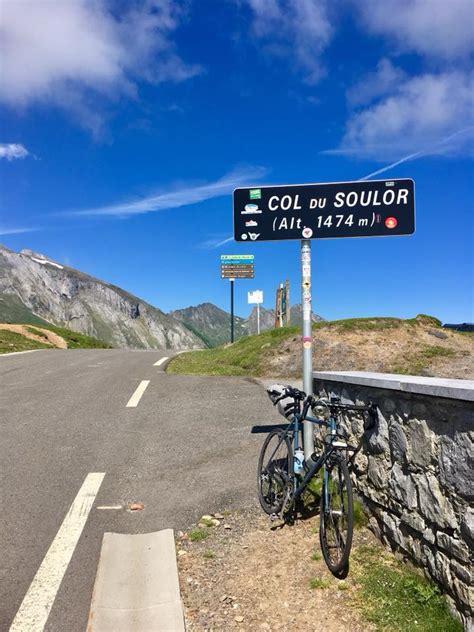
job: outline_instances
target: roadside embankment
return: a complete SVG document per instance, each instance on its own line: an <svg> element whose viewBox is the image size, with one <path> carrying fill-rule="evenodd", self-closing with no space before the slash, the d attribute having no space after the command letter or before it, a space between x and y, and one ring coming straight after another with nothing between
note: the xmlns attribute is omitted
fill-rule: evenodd
<svg viewBox="0 0 474 632"><path fill-rule="evenodd" d="M420 315L415 318L405 320L397 318L368 318L318 322L313 324L313 369L318 370L328 370L371 371L465 379L474 379L474 335L441 328L439 321L432 317ZM245 337L232 344L202 351L198 354L193 352L184 354L173 360L168 368L168 372L186 374L251 376L258 377L270 376L301 377L301 332L297 326L266 331L259 335Z"/></svg>
<svg viewBox="0 0 474 632"><path fill-rule="evenodd" d="M326 567L319 548L319 515L271 530L268 518L256 510L237 513L225 513L202 517L198 525L177 537L177 550L181 589L186 615L186 627L189 632L228 631L276 632L290 630L336 632L363 632L390 630L401 632L461 632L462 625L450 615L445 599L436 587L411 566L403 563L380 543L369 530L362 526L356 529L351 557L349 575L343 580L335 578Z"/></svg>
<svg viewBox="0 0 474 632"><path fill-rule="evenodd" d="M30 350L53 348L63 349L72 348L112 348L109 344L97 339L66 328L49 325L44 325L40 326L28 324L22 324L0 323L0 353L7 353Z"/></svg>

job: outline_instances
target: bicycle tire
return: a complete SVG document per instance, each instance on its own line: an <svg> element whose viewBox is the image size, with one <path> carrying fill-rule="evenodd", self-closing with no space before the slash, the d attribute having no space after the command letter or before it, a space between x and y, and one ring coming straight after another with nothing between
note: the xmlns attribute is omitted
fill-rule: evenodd
<svg viewBox="0 0 474 632"><path fill-rule="evenodd" d="M259 502L263 510L269 515L280 513L283 507L287 482L293 478L293 452L291 443L289 437L280 430L274 430L267 435L262 447L258 462L257 482ZM265 463L265 456L268 460Z"/></svg>
<svg viewBox="0 0 474 632"><path fill-rule="evenodd" d="M352 544L353 530L353 497L352 484L346 460L341 456L335 458L333 462L326 466L327 474L323 478L323 482L320 509L320 541L322 553L329 570L336 576L348 568L349 557Z"/></svg>

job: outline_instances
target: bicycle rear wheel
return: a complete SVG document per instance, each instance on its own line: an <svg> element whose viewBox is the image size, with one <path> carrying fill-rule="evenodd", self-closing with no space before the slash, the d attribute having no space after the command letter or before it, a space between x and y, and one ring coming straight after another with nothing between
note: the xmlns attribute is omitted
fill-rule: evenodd
<svg viewBox="0 0 474 632"><path fill-rule="evenodd" d="M322 551L326 564L333 574L338 574L347 569L352 542L353 530L353 498L352 485L346 461L341 457L326 465L323 481L320 511L320 542Z"/></svg>
<svg viewBox="0 0 474 632"><path fill-rule="evenodd" d="M266 437L260 453L258 464L258 478L257 480L259 501L264 511L268 514L280 513L283 507L287 485L293 475L293 455L291 443L287 435L279 430L274 430Z"/></svg>

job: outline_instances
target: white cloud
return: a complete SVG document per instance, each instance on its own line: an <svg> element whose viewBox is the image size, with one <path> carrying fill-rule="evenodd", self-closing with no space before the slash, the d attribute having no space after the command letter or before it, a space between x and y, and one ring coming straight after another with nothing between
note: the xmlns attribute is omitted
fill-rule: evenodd
<svg viewBox="0 0 474 632"><path fill-rule="evenodd" d="M200 72L199 66L188 66L177 54L169 35L179 26L183 14L171 0L142 0L123 10L112 12L106 0L22 0L3 0L0 28L0 52L2 59L2 71L0 79L0 101L15 106L26 106L35 102L50 102L83 114L97 117L97 95L113 97L119 94L135 94L137 77L153 82L168 81L182 81ZM88 101L94 95L94 107L89 106Z"/></svg>
<svg viewBox="0 0 474 632"><path fill-rule="evenodd" d="M474 39L474 0L363 0L355 0L357 8L360 12L364 23L372 33L389 36L401 51L413 51L423 55L450 60L467 56L472 52Z"/></svg>
<svg viewBox="0 0 474 632"><path fill-rule="evenodd" d="M279 57L291 59L304 74L307 83L314 84L324 75L325 71L320 59L323 52L332 38L333 29L328 16L327 2L323 0L247 0L253 14L253 21L252 28L254 33L264 44L267 51Z"/></svg>
<svg viewBox="0 0 474 632"><path fill-rule="evenodd" d="M29 155L29 151L21 144L13 143L0 143L0 159L5 159L9 161L16 159L21 159L26 157Z"/></svg>
<svg viewBox="0 0 474 632"><path fill-rule="evenodd" d="M35 231L40 229L37 228L9 228L0 226L0 235L8 235L26 233Z"/></svg>
<svg viewBox="0 0 474 632"><path fill-rule="evenodd" d="M472 141L474 121L473 99L472 94L473 74L459 72L448 72L436 75L426 74L409 79L394 87L394 93L383 98L374 104L353 114L347 122L345 134L339 148L328 153L339 153L377 160L394 160L403 155L415 152L428 152L432 154L455 155L467 151Z"/></svg>
<svg viewBox="0 0 474 632"><path fill-rule="evenodd" d="M394 92L399 84L406 79L406 75L404 71L399 68L395 67L389 59L384 58L379 61L375 72L369 73L354 85L347 91L347 98L349 103L354 106L358 106L367 104L378 98Z"/></svg>
<svg viewBox="0 0 474 632"><path fill-rule="evenodd" d="M224 239L222 235L220 237L216 237L210 238L201 244L200 247L203 249L216 249L234 240L233 236L225 237Z"/></svg>
<svg viewBox="0 0 474 632"><path fill-rule="evenodd" d="M137 200L129 201L96 208L87 209L68 213L69 215L90 216L109 216L124 217L186 206L230 194L237 186L249 186L256 183L269 172L265 167L243 167L235 169L212 183L193 185L186 185L176 189Z"/></svg>

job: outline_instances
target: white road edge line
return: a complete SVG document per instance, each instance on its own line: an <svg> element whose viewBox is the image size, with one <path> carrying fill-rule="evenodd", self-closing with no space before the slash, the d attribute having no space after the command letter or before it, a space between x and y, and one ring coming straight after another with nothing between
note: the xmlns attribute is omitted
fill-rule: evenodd
<svg viewBox="0 0 474 632"><path fill-rule="evenodd" d="M167 357L164 357L155 362L153 366L160 366L166 361L170 358Z"/></svg>
<svg viewBox="0 0 474 632"><path fill-rule="evenodd" d="M36 349L32 350L29 350L17 352L9 352L1 354L0 353L0 357L7 357L25 354L32 353L42 350L43 349Z"/></svg>
<svg viewBox="0 0 474 632"><path fill-rule="evenodd" d="M144 393L150 382L150 380L142 380L126 405L126 407L136 407Z"/></svg>
<svg viewBox="0 0 474 632"><path fill-rule="evenodd" d="M106 473L88 473L82 485L41 564L31 584L9 629L12 632L41 632L45 626L58 591L90 512L104 477Z"/></svg>

